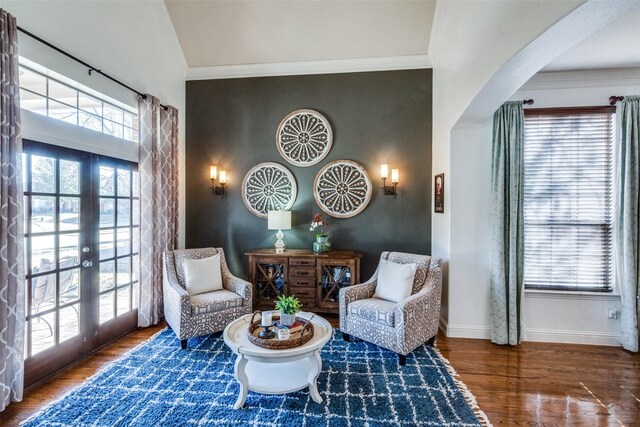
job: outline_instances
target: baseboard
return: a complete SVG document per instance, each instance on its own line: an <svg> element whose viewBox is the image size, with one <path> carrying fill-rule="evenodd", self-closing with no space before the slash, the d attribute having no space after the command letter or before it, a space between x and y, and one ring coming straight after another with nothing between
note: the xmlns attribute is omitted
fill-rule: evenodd
<svg viewBox="0 0 640 427"><path fill-rule="evenodd" d="M557 330L534 328L529 328L526 332L526 336L525 341L536 342L542 342L610 346L621 346L619 333L565 330ZM485 326L459 325L454 325L448 324L444 318L440 317L439 328L447 337L457 338L490 339L491 335L489 327Z"/></svg>
<svg viewBox="0 0 640 427"><path fill-rule="evenodd" d="M439 318L439 329L446 337L447 335L447 330L448 324L446 320L441 316Z"/></svg>
<svg viewBox="0 0 640 427"><path fill-rule="evenodd" d="M458 338L486 339L490 339L490 332L489 327L482 326L466 325L455 325L447 324L445 334L447 337Z"/></svg>
<svg viewBox="0 0 640 427"><path fill-rule="evenodd" d="M575 344L611 346L621 346L620 337L620 333L614 333L587 331L557 330L541 329L527 329L526 341Z"/></svg>

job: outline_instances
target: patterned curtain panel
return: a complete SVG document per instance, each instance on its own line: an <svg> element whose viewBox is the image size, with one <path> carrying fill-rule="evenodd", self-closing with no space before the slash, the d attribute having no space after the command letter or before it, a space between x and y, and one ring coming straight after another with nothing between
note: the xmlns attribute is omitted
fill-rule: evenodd
<svg viewBox="0 0 640 427"><path fill-rule="evenodd" d="M622 302L621 315L621 342L625 349L635 352L639 352L639 327L638 320L640 316L640 220L639 198L640 184L640 96L625 96L618 110L621 126L618 156L615 215L615 231L617 272Z"/></svg>
<svg viewBox="0 0 640 427"><path fill-rule="evenodd" d="M138 98L140 129L139 167L140 181L140 202L141 206L140 233L140 298L138 310L138 326L145 327L158 323L163 314L162 281L162 255L165 250L175 250L177 245L178 200L178 111L172 107L162 108L158 99L148 95Z"/></svg>
<svg viewBox="0 0 640 427"><path fill-rule="evenodd" d="M0 411L4 410L10 401L21 401L23 392L24 363L23 359L25 316L25 282L23 240L23 200L21 159L22 147L20 121L19 82L17 34L17 25L14 17L0 9L0 203L0 391Z"/></svg>
<svg viewBox="0 0 640 427"><path fill-rule="evenodd" d="M522 101L505 103L494 113L492 160L492 231L490 287L490 322L492 343L516 345L521 342L524 329L522 322L522 310L524 258L524 218L523 199L524 177L524 115Z"/></svg>

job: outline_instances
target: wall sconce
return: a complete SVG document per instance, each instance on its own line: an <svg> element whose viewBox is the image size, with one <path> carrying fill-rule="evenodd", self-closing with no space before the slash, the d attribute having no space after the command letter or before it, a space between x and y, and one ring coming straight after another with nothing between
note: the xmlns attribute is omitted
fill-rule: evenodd
<svg viewBox="0 0 640 427"><path fill-rule="evenodd" d="M386 181L388 177L388 164L381 164L380 174L383 184L382 188L384 192L384 195L393 195L395 200L397 197L397 185L399 182L399 169L391 169L391 181L394 187L386 186Z"/></svg>
<svg viewBox="0 0 640 427"><path fill-rule="evenodd" d="M227 174L225 170L220 170L218 174L217 166L210 166L210 173L211 187L208 187L212 190L212 194L221 196L221 198L224 198L225 192L224 188L226 183L227 178ZM216 179L218 179L219 184L217 187L215 184Z"/></svg>

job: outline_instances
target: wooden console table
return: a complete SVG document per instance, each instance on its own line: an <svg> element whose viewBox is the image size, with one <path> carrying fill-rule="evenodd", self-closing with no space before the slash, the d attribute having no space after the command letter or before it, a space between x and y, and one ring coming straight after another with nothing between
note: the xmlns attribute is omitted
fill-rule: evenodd
<svg viewBox="0 0 640 427"><path fill-rule="evenodd" d="M276 298L281 294L294 295L303 303L303 311L308 311L328 313L338 313L339 290L343 287L352 285L360 282L360 260L363 254L358 251L336 250L317 255L312 250L294 249L288 249L282 253L276 253L274 249L258 249L246 253L249 259L250 280L253 285L253 308L263 310L273 310Z"/></svg>

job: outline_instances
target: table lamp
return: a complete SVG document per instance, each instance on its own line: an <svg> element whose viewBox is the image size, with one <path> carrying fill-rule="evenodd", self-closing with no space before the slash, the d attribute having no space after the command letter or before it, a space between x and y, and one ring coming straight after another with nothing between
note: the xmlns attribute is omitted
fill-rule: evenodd
<svg viewBox="0 0 640 427"><path fill-rule="evenodd" d="M276 234L276 242L274 245L276 253L281 253L285 251L285 244L283 240L284 236L283 230L287 230L291 229L291 211L268 211L268 230L279 230Z"/></svg>

